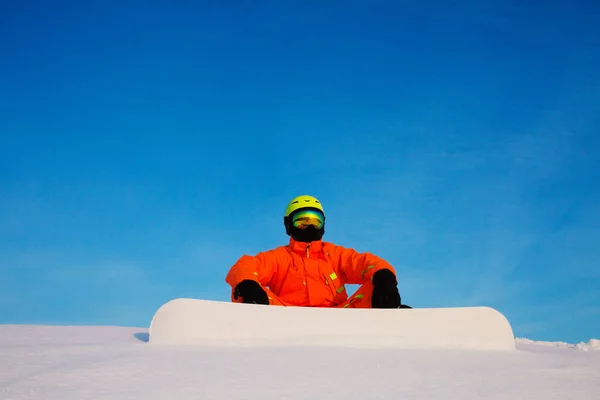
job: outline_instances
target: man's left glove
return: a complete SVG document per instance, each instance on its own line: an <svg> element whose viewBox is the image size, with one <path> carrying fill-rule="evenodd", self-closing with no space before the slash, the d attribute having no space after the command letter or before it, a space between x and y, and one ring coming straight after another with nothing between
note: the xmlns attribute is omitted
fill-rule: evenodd
<svg viewBox="0 0 600 400"><path fill-rule="evenodd" d="M234 297L236 300L240 297L242 297L244 303L253 303L258 304L269 305L269 300L267 294L259 283L255 281L251 280L244 280L235 287L234 293Z"/></svg>
<svg viewBox="0 0 600 400"><path fill-rule="evenodd" d="M401 304L401 298L397 286L397 280L393 272L388 269L383 269L374 273L372 280L373 287L372 298L372 308L400 308Z"/></svg>

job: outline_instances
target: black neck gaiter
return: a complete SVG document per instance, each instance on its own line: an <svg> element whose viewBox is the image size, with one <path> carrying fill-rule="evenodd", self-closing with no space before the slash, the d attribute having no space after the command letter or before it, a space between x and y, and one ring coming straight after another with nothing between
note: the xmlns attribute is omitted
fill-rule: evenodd
<svg viewBox="0 0 600 400"><path fill-rule="evenodd" d="M295 240L299 242L309 242L316 241L321 239L324 233L324 227L318 230L313 226L309 226L304 229L300 229L293 227L289 230L291 237Z"/></svg>

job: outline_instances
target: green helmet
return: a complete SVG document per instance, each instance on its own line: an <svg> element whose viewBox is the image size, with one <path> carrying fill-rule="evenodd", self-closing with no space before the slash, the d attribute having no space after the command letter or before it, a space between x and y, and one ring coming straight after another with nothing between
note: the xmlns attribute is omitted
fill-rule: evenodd
<svg viewBox="0 0 600 400"><path fill-rule="evenodd" d="M319 210L324 214L324 210L319 200L312 196L306 195L302 195L296 197L290 201L285 210L284 217L288 217L295 211L302 208L315 208Z"/></svg>

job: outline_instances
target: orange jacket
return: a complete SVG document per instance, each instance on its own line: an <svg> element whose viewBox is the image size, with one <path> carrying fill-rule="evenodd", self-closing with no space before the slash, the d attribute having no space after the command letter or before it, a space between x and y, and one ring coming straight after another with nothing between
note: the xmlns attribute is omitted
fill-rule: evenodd
<svg viewBox="0 0 600 400"><path fill-rule="evenodd" d="M374 272L385 268L389 269L395 274L393 267L384 260L370 253L359 253L352 249L321 241L309 243L298 242L291 238L289 244L251 256L244 255L232 266L226 277L226 282L233 288L243 280L250 279L258 282L287 303L299 306L330 307L342 303L348 299L344 284L361 284L369 282Z"/></svg>

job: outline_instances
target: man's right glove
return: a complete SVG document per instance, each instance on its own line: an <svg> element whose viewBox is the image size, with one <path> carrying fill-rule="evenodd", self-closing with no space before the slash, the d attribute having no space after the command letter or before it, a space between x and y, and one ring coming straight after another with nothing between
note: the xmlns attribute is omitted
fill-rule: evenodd
<svg viewBox="0 0 600 400"><path fill-rule="evenodd" d="M240 297L242 297L244 303L253 303L258 304L269 305L269 300L267 294L259 283L255 281L251 280L244 280L235 287L234 293L234 297L236 300Z"/></svg>
<svg viewBox="0 0 600 400"><path fill-rule="evenodd" d="M397 285L397 280L393 272L388 269L383 269L374 273L372 280L373 289L372 296L372 308L406 308L401 306L401 300Z"/></svg>

